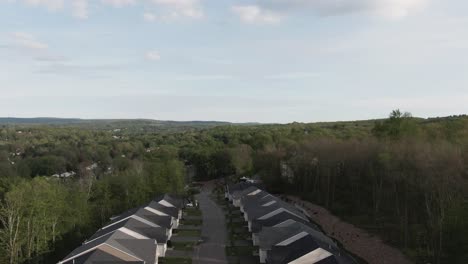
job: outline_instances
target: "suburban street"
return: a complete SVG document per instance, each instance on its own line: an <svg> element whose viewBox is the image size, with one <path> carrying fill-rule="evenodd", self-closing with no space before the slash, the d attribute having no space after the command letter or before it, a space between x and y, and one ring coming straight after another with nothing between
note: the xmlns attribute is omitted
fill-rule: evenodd
<svg viewBox="0 0 468 264"><path fill-rule="evenodd" d="M211 188L205 186L200 193L195 197L198 199L200 208L202 212L203 216L202 236L203 242L195 248L194 253L193 262L194 264L227 263L225 251L225 246L227 238L225 222L225 216L223 210L208 196L211 192Z"/></svg>

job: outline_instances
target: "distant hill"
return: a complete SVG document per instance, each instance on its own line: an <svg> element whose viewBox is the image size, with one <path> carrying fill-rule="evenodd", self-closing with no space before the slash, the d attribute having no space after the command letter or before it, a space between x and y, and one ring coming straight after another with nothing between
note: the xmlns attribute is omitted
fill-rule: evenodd
<svg viewBox="0 0 468 264"><path fill-rule="evenodd" d="M33 118L0 117L0 126L5 125L25 126L38 125L68 127L75 127L99 129L124 129L135 132L138 131L142 132L161 131L175 131L210 128L218 126L240 125L247 126L258 125L259 123L234 123L218 121L178 121L142 119L90 119L68 118L39 117Z"/></svg>
<svg viewBox="0 0 468 264"><path fill-rule="evenodd" d="M60 118L46 117L28 118L0 117L0 126L9 125L21 126L42 125L51 126L93 128L94 129L124 129L135 132L168 131L183 131L187 130L211 128L221 126L256 126L260 125L269 127L280 125L278 124L267 124L251 122L252 123L235 123L219 121L179 121L163 120L141 119L91 119L69 118ZM374 125L376 121L381 121L384 119L374 119L372 120L338 121L309 123L299 123L295 122L288 125L306 125L324 128L355 127L357 126L371 129ZM414 117L414 119L423 124L444 123L458 121L468 120L468 115L454 115L452 116L442 117L422 118Z"/></svg>
<svg viewBox="0 0 468 264"><path fill-rule="evenodd" d="M85 120L74 118L51 118L47 117L29 118L24 118L4 117L0 117L0 124L70 124L83 122Z"/></svg>
<svg viewBox="0 0 468 264"><path fill-rule="evenodd" d="M177 125L225 125L232 124L228 122L216 121L172 121L144 119L91 119L69 118L40 117L34 118L27 118L5 117L0 117L0 124L80 124L89 123L87 124L96 123L137 123Z"/></svg>

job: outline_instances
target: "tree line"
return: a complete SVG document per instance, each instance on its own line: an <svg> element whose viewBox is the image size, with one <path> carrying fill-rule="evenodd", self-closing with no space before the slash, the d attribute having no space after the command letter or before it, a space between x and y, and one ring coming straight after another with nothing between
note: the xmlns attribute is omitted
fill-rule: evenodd
<svg viewBox="0 0 468 264"><path fill-rule="evenodd" d="M154 148L139 140L121 137L114 139L113 134L72 128L37 127L23 128L3 128L0 149L0 200L0 263L54 263L62 258L109 220L111 216L140 205L159 194L168 193L183 193L185 184L185 167L174 147L162 145ZM76 176L68 178L50 177L54 174L61 173L75 170Z"/></svg>
<svg viewBox="0 0 468 264"><path fill-rule="evenodd" d="M395 111L388 120L376 124L368 137L361 139L343 139L331 138L309 139L285 145L279 145L259 152L255 164L263 176L266 184L275 192L294 194L325 207L346 220L381 236L385 241L400 248L417 263L465 263L468 259L468 218L467 151L466 138L434 138L432 134L440 131L424 131L424 127L408 115ZM466 131L451 131L455 133L466 135Z"/></svg>

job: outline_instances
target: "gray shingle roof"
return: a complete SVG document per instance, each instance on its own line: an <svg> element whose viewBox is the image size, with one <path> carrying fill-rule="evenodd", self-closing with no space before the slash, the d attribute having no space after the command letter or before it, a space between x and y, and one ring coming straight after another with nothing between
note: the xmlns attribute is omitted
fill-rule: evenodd
<svg viewBox="0 0 468 264"><path fill-rule="evenodd" d="M136 264L144 264L144 262L142 261L125 261L117 257L103 251L99 249L96 249L80 256L76 258L64 263L65 264L120 264L125 264L129 263Z"/></svg>
<svg viewBox="0 0 468 264"><path fill-rule="evenodd" d="M176 207L167 207L162 205L155 201L153 201L146 205L149 207L157 210L161 212L171 216L175 218L178 218L180 209Z"/></svg>
<svg viewBox="0 0 468 264"><path fill-rule="evenodd" d="M145 239L125 238L116 239L110 242L111 244L125 252L130 252L134 255L144 260L147 264L155 263L157 256L157 245L155 240L151 239Z"/></svg>
<svg viewBox="0 0 468 264"><path fill-rule="evenodd" d="M239 190L231 192L233 199L239 199L243 197L248 194L257 190L261 190L255 186L249 186L248 188L241 190Z"/></svg>
<svg viewBox="0 0 468 264"><path fill-rule="evenodd" d="M138 233L149 238L156 240L158 244L162 244L167 243L168 240L167 229L162 227L158 228L149 225L136 219L130 218L125 220L111 226L107 228L98 230L94 235L86 241L91 241L104 235L114 232L120 228L124 227L128 229Z"/></svg>
<svg viewBox="0 0 468 264"><path fill-rule="evenodd" d="M139 208L136 210L133 209L121 215L114 217L109 225L118 223L120 221L132 216L132 215L140 217L155 224L165 228L170 229L172 228L172 217L170 216L160 216L153 213L143 208Z"/></svg>
<svg viewBox="0 0 468 264"><path fill-rule="evenodd" d="M96 250L100 247L107 245L118 250L119 251L131 256L138 258L144 261L149 264L155 263L156 257L156 251L157 247L156 240L152 239L138 239L126 233L119 230L106 235L84 244L69 254L65 259L80 258L92 251ZM102 254L98 256L107 256ZM90 257L93 255L89 255Z"/></svg>
<svg viewBox="0 0 468 264"><path fill-rule="evenodd" d="M182 207L183 209L183 199L175 195L163 194L165 195L161 195L154 198L153 201L158 202L165 200L177 208L181 209Z"/></svg>
<svg viewBox="0 0 468 264"><path fill-rule="evenodd" d="M241 198L241 203L244 208L244 209L255 205L263 205L274 200L275 202L280 199L276 197L268 193L268 192L263 191L255 195L246 195Z"/></svg>
<svg viewBox="0 0 468 264"><path fill-rule="evenodd" d="M231 184L227 186L227 190L231 195L235 192L237 191L241 191L246 189L252 186L260 186L257 184L245 182L239 182L241 183Z"/></svg>
<svg viewBox="0 0 468 264"><path fill-rule="evenodd" d="M157 254L157 244L167 243L168 239L169 229L172 229L172 222L173 218L178 218L180 209L183 208L183 199L179 197L165 194L157 197L152 201L140 207L131 209L117 216L112 217L110 223L98 231L82 245L71 252L64 260L70 259L71 260L63 263L86 264L96 263L103 264L135 263L140 264L142 263L149 264L155 263ZM166 215L158 215L153 209L154 209Z"/></svg>
<svg viewBox="0 0 468 264"><path fill-rule="evenodd" d="M288 220L292 220L303 223L316 228L313 224L310 223L306 220L298 217L288 212L282 212L270 218L263 220L256 220L252 221L252 227L251 225L252 233L256 233L260 232L263 227L270 227L279 224Z"/></svg>
<svg viewBox="0 0 468 264"><path fill-rule="evenodd" d="M306 220L308 219L299 209L292 205L283 201L280 199L266 192L261 192L256 195L242 198L242 204L244 211L247 215L249 220L253 220L263 216L280 208L282 208L286 211L288 211L297 216Z"/></svg>
<svg viewBox="0 0 468 264"><path fill-rule="evenodd" d="M259 204L257 204L248 208L244 208L244 211L247 215L247 219L250 221L262 218L268 218L274 216L274 215L284 211L289 212L294 215L307 221L307 217L299 211L299 210L292 206L286 205L283 203L279 202L265 207Z"/></svg>
<svg viewBox="0 0 468 264"><path fill-rule="evenodd" d="M259 234L259 244L260 248L264 250L268 250L276 244L286 239L298 234L302 232L306 232L312 236L319 244L321 244L327 248L332 247L338 249L335 242L330 238L325 235L321 232L315 229L308 225L292 220L288 220L287 222L281 223L275 226L271 227L264 227Z"/></svg>
<svg viewBox="0 0 468 264"><path fill-rule="evenodd" d="M287 245L281 246L274 246L268 253L267 259L267 263L272 264L286 264L290 262L298 259L310 253L315 250L320 248L320 247L311 235L307 235ZM334 256L329 256L329 264L334 263L338 264ZM322 263L320 262L310 262L313 263Z"/></svg>

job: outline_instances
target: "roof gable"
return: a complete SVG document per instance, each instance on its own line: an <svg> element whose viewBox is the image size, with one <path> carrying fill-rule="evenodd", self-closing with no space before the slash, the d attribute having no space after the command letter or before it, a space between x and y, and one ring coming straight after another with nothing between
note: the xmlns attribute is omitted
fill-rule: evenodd
<svg viewBox="0 0 468 264"><path fill-rule="evenodd" d="M125 239L129 240L133 237L124 232L118 230L110 234L106 235L84 244L80 247L76 249L67 256L64 260L58 263L64 263L76 258L84 255L97 249L105 250L107 252L114 252L117 254L121 255L120 258L124 255L132 258L138 260L142 260L142 258L136 256L133 252L129 251L119 243L116 242L116 239ZM145 239L146 241L150 241L149 239ZM135 240L134 238L130 240Z"/></svg>
<svg viewBox="0 0 468 264"><path fill-rule="evenodd" d="M303 217L297 213L282 207L280 207L275 210L268 213L258 218L260 220L264 220L274 216L280 213L284 212L288 212L300 218L305 218Z"/></svg>
<svg viewBox="0 0 468 264"><path fill-rule="evenodd" d="M307 220L304 219L297 216L286 211L287 212L282 212L264 220L259 220L257 219L252 221L252 233L256 233L260 232L263 227L271 227L289 220L291 219L297 222L299 222L312 227L314 229L314 225Z"/></svg>
<svg viewBox="0 0 468 264"><path fill-rule="evenodd" d="M299 258L288 263L289 264L311 264L318 263L322 260L323 260L332 256L333 255L329 252L321 248L318 248L307 254L302 256Z"/></svg>
<svg viewBox="0 0 468 264"><path fill-rule="evenodd" d="M286 246L291 244L307 236L309 234L305 232L301 232L301 233L295 235L277 244L277 246Z"/></svg>

